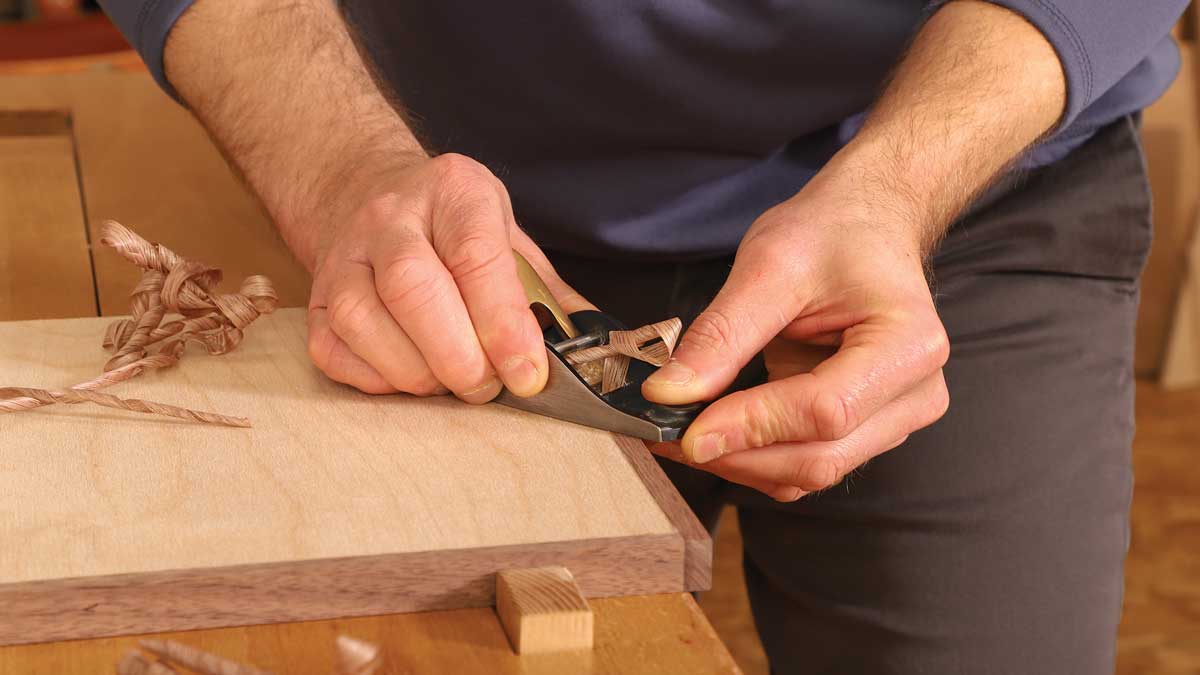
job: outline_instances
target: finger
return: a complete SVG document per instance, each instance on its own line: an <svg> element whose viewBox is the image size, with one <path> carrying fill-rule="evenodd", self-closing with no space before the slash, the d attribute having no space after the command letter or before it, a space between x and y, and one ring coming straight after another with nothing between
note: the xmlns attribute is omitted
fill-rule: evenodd
<svg viewBox="0 0 1200 675"><path fill-rule="evenodd" d="M519 280L508 234L508 218L504 213L503 188L497 185L497 192L489 194L486 190L474 192L468 197L451 197L440 200L433 210L433 247L453 278L466 307L476 335L486 355L507 388L519 397L537 394L545 385L548 372L547 358L540 328Z"/></svg>
<svg viewBox="0 0 1200 675"><path fill-rule="evenodd" d="M510 223L510 239L514 249L521 253L536 271L554 297L567 313L588 310L594 310L598 308L576 291L561 278L543 252L515 223Z"/></svg>
<svg viewBox="0 0 1200 675"><path fill-rule="evenodd" d="M779 380L796 375L810 372L818 365L837 352L833 348L784 340L775 338L762 350L769 380Z"/></svg>
<svg viewBox="0 0 1200 675"><path fill-rule="evenodd" d="M378 297L371 267L363 263L346 261L327 273L326 281L321 285L334 290L313 293L315 298L327 299L327 310L317 307L310 310L310 320L321 326L328 326L334 336L347 345L350 351L367 364L396 390L427 396L443 387L427 365L421 353L396 322Z"/></svg>
<svg viewBox="0 0 1200 675"><path fill-rule="evenodd" d="M696 461L706 461L718 455L788 441L836 440L844 438L888 403L938 371L948 358L948 345L943 328L930 307L926 317L914 317L899 313L860 324L847 330L840 350L808 372L726 396L710 405L689 428L683 439L683 452Z"/></svg>
<svg viewBox="0 0 1200 675"><path fill-rule="evenodd" d="M725 390L744 366L799 313L801 306L800 284L787 270L797 264L780 254L759 248L740 250L728 279L712 302L687 329L669 362L646 380L642 389L643 395L650 400L665 404L683 404L712 399Z"/></svg>
<svg viewBox="0 0 1200 675"><path fill-rule="evenodd" d="M687 461L682 452L681 446L678 441L667 441L663 442L656 442L649 445L649 449L652 454L669 459L676 462L685 463Z"/></svg>
<svg viewBox="0 0 1200 675"><path fill-rule="evenodd" d="M781 443L744 452L730 453L703 465L703 469L739 483L774 483L795 487L806 493L828 489L842 481L846 475L872 458L897 446L914 430L926 426L939 418L945 409L947 399L943 380L940 373L921 384L910 393L890 403L852 434L840 440L805 443Z"/></svg>
<svg viewBox="0 0 1200 675"><path fill-rule="evenodd" d="M354 387L366 393L375 394L394 393L398 390L365 361L353 353L345 342L336 336L329 326L326 308L321 307L309 309L308 318L308 352L313 363L331 379Z"/></svg>
<svg viewBox="0 0 1200 675"><path fill-rule="evenodd" d="M478 340L470 317L452 277L427 240L416 230L393 229L394 239L380 243L369 253L374 272L374 282L378 295L390 314L417 348L434 376L461 399L470 403L484 403L495 397L502 387Z"/></svg>
<svg viewBox="0 0 1200 675"><path fill-rule="evenodd" d="M730 471L731 476L723 476L730 480L767 494L780 501L793 501L801 496L802 492L793 487L759 479L750 473L742 476ZM681 463L687 463L683 456L678 442L659 442L651 445L649 450L654 454ZM709 470L709 466L698 466L697 468L703 470Z"/></svg>

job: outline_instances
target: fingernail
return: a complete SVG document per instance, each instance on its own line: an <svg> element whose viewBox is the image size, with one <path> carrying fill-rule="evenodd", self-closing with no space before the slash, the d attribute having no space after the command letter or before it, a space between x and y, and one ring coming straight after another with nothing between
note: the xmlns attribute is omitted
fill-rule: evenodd
<svg viewBox="0 0 1200 675"><path fill-rule="evenodd" d="M713 460L721 456L726 451L726 442L723 434L714 432L702 435L693 443L691 452L693 463L702 464Z"/></svg>
<svg viewBox="0 0 1200 675"><path fill-rule="evenodd" d="M457 396L468 403L484 403L490 401L498 394L502 387L500 380L493 375L486 381L478 387L462 393Z"/></svg>
<svg viewBox="0 0 1200 675"><path fill-rule="evenodd" d="M510 390L519 396L531 394L538 383L538 372L532 360L525 356L517 355L508 358L501 367L504 381Z"/></svg>
<svg viewBox="0 0 1200 675"><path fill-rule="evenodd" d="M656 385L681 386L690 382L695 378L696 374L694 370L688 366L678 361L671 359L661 368L648 377L645 382Z"/></svg>

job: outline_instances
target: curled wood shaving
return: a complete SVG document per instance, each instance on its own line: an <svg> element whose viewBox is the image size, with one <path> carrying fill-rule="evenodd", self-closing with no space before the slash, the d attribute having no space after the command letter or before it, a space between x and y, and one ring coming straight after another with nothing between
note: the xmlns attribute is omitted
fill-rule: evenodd
<svg viewBox="0 0 1200 675"><path fill-rule="evenodd" d="M271 675L268 672L224 658L185 644L171 640L144 639L139 642L141 647L170 663L183 667L202 675Z"/></svg>
<svg viewBox="0 0 1200 675"><path fill-rule="evenodd" d="M175 365L189 342L199 344L211 355L225 354L238 346L244 335L243 330L260 315L273 312L279 302L271 282L263 275L245 278L238 293L220 294L213 289L222 280L221 270L181 257L163 245L151 243L115 221L106 221L101 227L100 241L143 269L143 275L131 294L131 317L110 323L103 340L103 347L115 353L104 366L104 375L63 390L24 388L0 388L0 412L18 412L56 403L91 403L124 410L170 416L207 424L248 427L249 420L135 399L124 399L94 392L150 370ZM168 314L178 314L181 318L164 321Z"/></svg>
<svg viewBox="0 0 1200 675"><path fill-rule="evenodd" d="M682 328L680 319L673 318L652 324L628 331L610 331L608 344L579 350L568 353L565 358L585 379L592 386L600 385L600 394L606 394L626 385L630 358L635 359L657 366L663 366L670 357L678 341ZM593 366L587 367L597 361L604 363L598 380Z"/></svg>

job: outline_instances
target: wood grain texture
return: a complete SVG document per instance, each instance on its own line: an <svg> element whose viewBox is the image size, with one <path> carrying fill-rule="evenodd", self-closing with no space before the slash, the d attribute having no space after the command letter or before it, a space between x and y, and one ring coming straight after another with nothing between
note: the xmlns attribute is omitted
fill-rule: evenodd
<svg viewBox="0 0 1200 675"><path fill-rule="evenodd" d="M738 674L736 665L688 594L668 594L595 599L589 601L595 614L595 644L592 650L555 654L520 656L513 652L493 610L485 608L232 628L163 635L240 662L288 675L327 675L337 667L336 637L346 634L381 646L385 667L379 672L392 674L527 675L658 673L669 675ZM0 648L0 675L108 675L125 652L137 646L138 637L120 637Z"/></svg>
<svg viewBox="0 0 1200 675"><path fill-rule="evenodd" d="M653 456L648 451L644 442L636 438L617 435L616 440L618 445L641 480L655 498L659 507L682 538L685 552L684 567L685 587L691 591L701 591L710 589L712 584L713 546L711 537L662 470Z"/></svg>
<svg viewBox="0 0 1200 675"><path fill-rule="evenodd" d="M593 648L594 616L569 570L561 565L548 567L505 570L496 574L496 613L515 651L519 654L549 653Z"/></svg>
<svg viewBox="0 0 1200 675"><path fill-rule="evenodd" d="M94 316L96 311L87 238L78 186L72 139L68 133L55 133L55 128L65 119L61 114L45 113L7 117L0 127L0 321L48 317Z"/></svg>
<svg viewBox="0 0 1200 675"><path fill-rule="evenodd" d="M72 118L88 224L94 237L102 221L111 218L125 223L152 241L162 240L189 257L219 264L231 280L261 273L274 281L283 307L306 305L311 280L280 239L254 197L244 188L201 127L189 113L160 91L147 73L111 71L48 75L0 75L0 111L47 109L68 111ZM128 312L128 293L138 279L137 271L110 251L96 251L96 275L101 314L118 315Z"/></svg>
<svg viewBox="0 0 1200 675"><path fill-rule="evenodd" d="M121 395L247 415L256 426L248 430L213 428L105 409L61 405L0 418L6 449L0 464L0 540L22 542L0 551L0 643L491 604L491 574L503 568L568 565L588 596L685 590L685 539L659 504L670 484L645 486L644 458L620 446L613 435L497 406L471 408L450 398L372 397L329 382L306 359L303 311L283 310L254 323L238 351L219 357L191 353L177 366L118 386ZM104 357L97 344L106 319L0 323L0 370L12 383L66 386L95 373Z"/></svg>
<svg viewBox="0 0 1200 675"><path fill-rule="evenodd" d="M578 570L577 580L582 591L590 597L648 594L683 590L681 542L676 535L663 534L475 548L469 548L135 574L0 584L0 645L133 634L155 630L182 630L494 605L496 571L518 567L560 564Z"/></svg>

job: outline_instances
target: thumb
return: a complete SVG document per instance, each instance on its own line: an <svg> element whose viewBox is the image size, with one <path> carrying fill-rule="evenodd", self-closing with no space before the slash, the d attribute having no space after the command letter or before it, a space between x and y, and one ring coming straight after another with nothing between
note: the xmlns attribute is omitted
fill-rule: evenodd
<svg viewBox="0 0 1200 675"><path fill-rule="evenodd" d="M642 393L648 400L670 405L679 405L715 398L730 385L743 367L794 319L800 308L799 283L785 273L786 267L777 264L771 259L776 256L744 255L742 251L739 255L725 284L709 306L698 316L685 333L670 360L643 383Z"/></svg>

